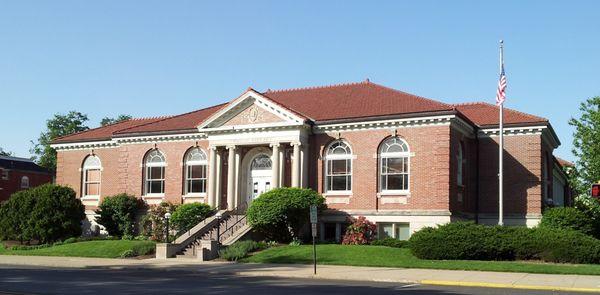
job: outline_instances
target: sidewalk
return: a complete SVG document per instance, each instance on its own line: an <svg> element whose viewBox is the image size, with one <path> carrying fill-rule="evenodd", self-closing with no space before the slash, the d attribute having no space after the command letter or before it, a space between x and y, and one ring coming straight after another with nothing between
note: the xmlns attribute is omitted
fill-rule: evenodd
<svg viewBox="0 0 600 295"><path fill-rule="evenodd" d="M392 282L438 285L509 288L566 291L600 292L600 276L538 274L442 270L339 266L317 265L317 275L313 275L312 265L244 264L221 262L201 262L189 259L171 259L167 260L151 259L140 260L130 259L120 259L26 256L0 256L0 266L5 265L30 266L60 268L96 268L129 269L185 270L189 271L236 274L242 276L259 276L297 278L313 278L339 280Z"/></svg>

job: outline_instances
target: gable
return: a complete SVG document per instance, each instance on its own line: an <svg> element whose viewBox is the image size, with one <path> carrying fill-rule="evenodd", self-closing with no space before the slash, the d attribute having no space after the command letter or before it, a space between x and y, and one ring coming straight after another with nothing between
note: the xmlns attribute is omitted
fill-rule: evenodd
<svg viewBox="0 0 600 295"><path fill-rule="evenodd" d="M241 96L227 104L227 105L208 118L198 126L198 129L203 130L222 127L236 126L267 125L303 125L305 119L288 109L253 90L251 88Z"/></svg>
<svg viewBox="0 0 600 295"><path fill-rule="evenodd" d="M272 123L284 123L284 120L263 107L256 104L252 104L224 123L223 126L247 125L251 124Z"/></svg>

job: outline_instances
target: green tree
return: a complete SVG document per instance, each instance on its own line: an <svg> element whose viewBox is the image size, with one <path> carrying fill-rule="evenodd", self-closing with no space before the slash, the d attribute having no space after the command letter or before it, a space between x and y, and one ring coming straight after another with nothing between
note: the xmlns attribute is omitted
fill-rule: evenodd
<svg viewBox="0 0 600 295"><path fill-rule="evenodd" d="M122 193L117 195L104 198L97 211L95 212L99 215L96 221L103 226L111 236L130 236L134 234L135 228L135 220L136 214L141 205L140 200L133 196Z"/></svg>
<svg viewBox="0 0 600 295"><path fill-rule="evenodd" d="M67 115L59 114L55 114L52 118L47 120L46 127L46 131L42 132L36 142L32 142L33 146L29 151L34 155L33 159L37 162L37 164L53 171L56 170L56 151L50 147L50 143L55 139L59 137L64 136L78 132L84 131L90 129L85 124L88 120L87 115L74 111L70 111Z"/></svg>
<svg viewBox="0 0 600 295"><path fill-rule="evenodd" d="M6 151L1 147L0 148L0 156L12 156L13 154L12 152Z"/></svg>
<svg viewBox="0 0 600 295"><path fill-rule="evenodd" d="M101 126L104 126L117 123L120 122L132 119L132 116L130 115L122 114L115 118L105 117L100 121Z"/></svg>
<svg viewBox="0 0 600 295"><path fill-rule="evenodd" d="M587 194L591 184L600 180L600 143L598 140L600 137L600 97L593 97L580 104L581 117L577 118L571 118L569 124L575 128L573 143L574 147L572 151L574 155L578 157L575 169L571 174L571 184L578 194Z"/></svg>

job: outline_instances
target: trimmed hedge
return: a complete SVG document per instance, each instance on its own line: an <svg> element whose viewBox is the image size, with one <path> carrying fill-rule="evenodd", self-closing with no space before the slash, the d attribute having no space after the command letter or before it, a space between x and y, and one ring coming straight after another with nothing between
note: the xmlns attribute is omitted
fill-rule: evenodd
<svg viewBox="0 0 600 295"><path fill-rule="evenodd" d="M375 240L370 243L370 245L377 246L384 246L398 248L404 248L408 247L409 242L405 240L400 240L393 238L389 237L383 239Z"/></svg>
<svg viewBox="0 0 600 295"><path fill-rule="evenodd" d="M105 197L96 212L99 216L96 220L96 222L102 225L111 236L132 236L135 231L135 217L138 210L142 205L140 200L133 196L122 193L114 196Z"/></svg>
<svg viewBox="0 0 600 295"><path fill-rule="evenodd" d="M322 210L326 207L324 198L318 193L312 189L290 188L276 188L262 194L252 202L247 212L248 220L254 230L263 234L268 239L287 243L291 241L295 238L299 238L301 228L307 224L309 220L310 205L317 205L318 209Z"/></svg>
<svg viewBox="0 0 600 295"><path fill-rule="evenodd" d="M185 232L189 230L195 226L213 213L212 209L209 205L202 203L191 203L187 204L183 204L178 206L172 214L171 220L173 228L177 230L177 235L180 235Z"/></svg>
<svg viewBox="0 0 600 295"><path fill-rule="evenodd" d="M263 248L267 246L251 240L247 240L241 241L236 242L224 249L219 251L219 257L231 261L236 261L247 256L248 252L249 253Z"/></svg>
<svg viewBox="0 0 600 295"><path fill-rule="evenodd" d="M571 263L600 263L600 240L594 238L577 231L564 229L541 227L531 229L523 227L509 227L477 225L473 223L463 222L456 222L443 225L436 228L425 228L413 234L409 241L409 247L415 256L422 259L445 260L540 260L548 262Z"/></svg>
<svg viewBox="0 0 600 295"><path fill-rule="evenodd" d="M550 208L544 211L543 216L540 223L540 227L545 227L567 229L579 231L585 234L590 235L594 233L594 229L593 220L580 210L570 207L558 207L554 208Z"/></svg>

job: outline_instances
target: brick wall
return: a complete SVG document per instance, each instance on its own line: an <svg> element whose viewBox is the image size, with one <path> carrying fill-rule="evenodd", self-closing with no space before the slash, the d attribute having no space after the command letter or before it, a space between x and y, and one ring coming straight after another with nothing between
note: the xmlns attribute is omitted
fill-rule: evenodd
<svg viewBox="0 0 600 295"><path fill-rule="evenodd" d="M2 174L3 168L0 167L0 202L7 201L12 194L20 190L22 190L21 185L21 180L23 176L27 176L29 179L29 187L35 187L43 184L52 182L52 176L51 174L36 172L29 171L11 170L8 171L8 179L2 179Z"/></svg>

